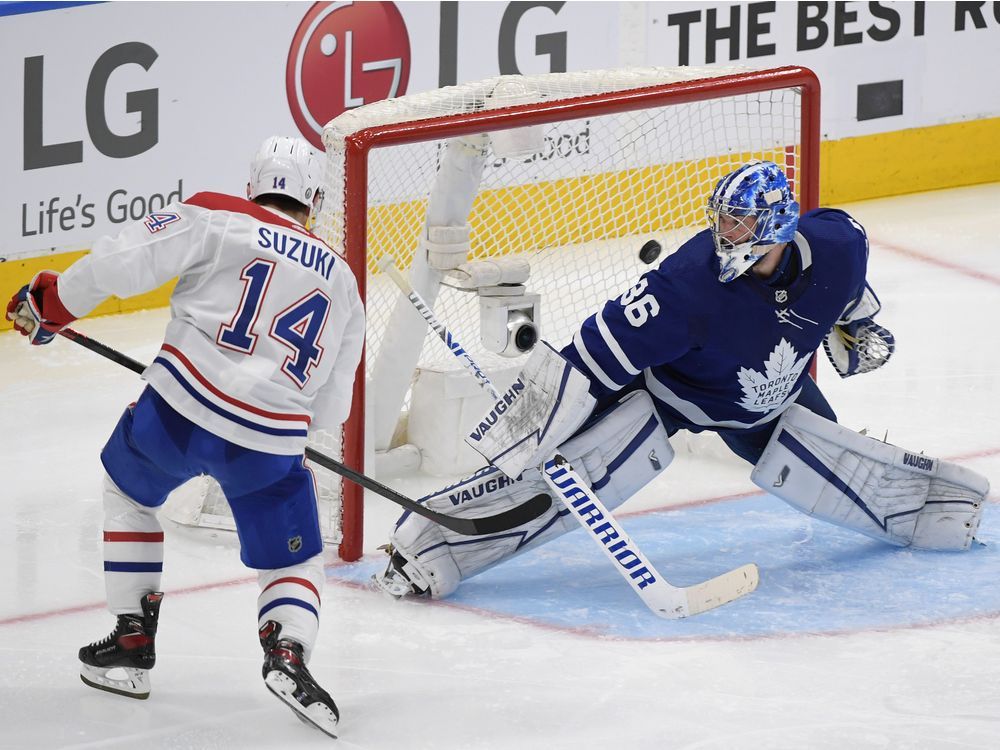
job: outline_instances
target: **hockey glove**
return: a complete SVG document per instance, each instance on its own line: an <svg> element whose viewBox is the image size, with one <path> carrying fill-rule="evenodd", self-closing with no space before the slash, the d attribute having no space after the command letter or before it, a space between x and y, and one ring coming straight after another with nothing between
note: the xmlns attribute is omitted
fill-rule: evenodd
<svg viewBox="0 0 1000 750"><path fill-rule="evenodd" d="M59 297L57 289L59 274L52 271L40 271L31 281L17 292L8 303L6 311L7 319L12 321L15 329L23 335L28 336L32 345L48 344L62 328L73 322L76 318L64 306Z"/></svg>
<svg viewBox="0 0 1000 750"><path fill-rule="evenodd" d="M835 326L825 338L823 344L825 352L839 375L843 378L877 369L886 363L894 352L895 340L890 331L874 322L872 318L868 317Z"/></svg>

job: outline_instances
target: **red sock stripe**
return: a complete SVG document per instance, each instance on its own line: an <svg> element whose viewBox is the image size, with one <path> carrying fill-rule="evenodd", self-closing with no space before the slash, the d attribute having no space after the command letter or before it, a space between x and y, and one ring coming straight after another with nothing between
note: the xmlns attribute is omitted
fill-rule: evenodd
<svg viewBox="0 0 1000 750"><path fill-rule="evenodd" d="M294 577L285 577L276 580L267 586L264 590L264 592L277 585L287 583L297 584L306 588L313 592L319 602L320 598L320 594L314 585L306 579Z"/></svg>
<svg viewBox="0 0 1000 750"><path fill-rule="evenodd" d="M164 532L127 532L103 531L103 542L136 542L163 543L164 539Z"/></svg>

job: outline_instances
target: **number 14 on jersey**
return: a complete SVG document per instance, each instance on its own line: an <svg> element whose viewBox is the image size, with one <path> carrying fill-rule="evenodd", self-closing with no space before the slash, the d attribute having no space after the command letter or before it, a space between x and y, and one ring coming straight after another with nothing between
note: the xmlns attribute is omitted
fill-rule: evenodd
<svg viewBox="0 0 1000 750"><path fill-rule="evenodd" d="M273 316L266 334L292 351L280 368L300 389L306 386L311 371L320 361L324 348L317 344L326 324L330 306L330 298L319 289L314 289ZM221 326L216 341L226 348L252 355L257 343L260 327L258 319L276 269L276 262L258 258L243 268L240 277L244 284L244 291L236 312L230 322Z"/></svg>

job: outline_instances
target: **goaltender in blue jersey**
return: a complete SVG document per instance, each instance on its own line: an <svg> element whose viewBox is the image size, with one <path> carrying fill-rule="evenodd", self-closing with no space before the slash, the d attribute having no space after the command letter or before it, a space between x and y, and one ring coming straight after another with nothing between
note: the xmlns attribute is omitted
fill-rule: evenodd
<svg viewBox="0 0 1000 750"><path fill-rule="evenodd" d="M391 536L387 569L374 577L375 586L392 596L447 596L465 579L584 523L602 544L611 540L597 513L571 518L568 506L578 504L543 475L541 467L566 460L608 510L619 506L668 466L674 455L668 438L679 430L717 432L733 452L753 465L752 481L805 513L895 545L921 549L969 549L978 525L989 482L973 471L878 441L844 428L808 371L814 352L821 346L842 378L884 366L896 347L891 333L873 320L881 305L865 278L869 251L865 230L845 212L824 207L801 215L784 172L774 163L754 160L718 181L707 204L708 226L583 324L560 353L544 342L535 348L514 384L466 440L490 464L472 476L424 498L433 509L475 517L511 507L545 491L561 496L550 512L516 530L492 537L462 537L414 515L403 515Z"/></svg>
<svg viewBox="0 0 1000 750"><path fill-rule="evenodd" d="M833 421L834 413L808 374L812 356L851 303L864 299L868 244L864 230L846 213L833 209L819 209L803 215L790 242L778 245L746 272L721 285L717 246L726 242L726 234L706 229L693 237L623 295L608 302L601 311L587 319L562 354L591 379L590 392L602 403L636 387L647 389L669 434L679 429L717 431L735 453L754 463L768 441L775 416L795 401ZM886 358L891 351L892 338L882 329Z"/></svg>

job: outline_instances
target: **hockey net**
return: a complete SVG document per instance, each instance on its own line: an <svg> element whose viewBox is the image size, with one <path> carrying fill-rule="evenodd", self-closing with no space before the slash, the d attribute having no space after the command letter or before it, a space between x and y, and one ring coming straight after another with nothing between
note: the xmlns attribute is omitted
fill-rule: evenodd
<svg viewBox="0 0 1000 750"><path fill-rule="evenodd" d="M666 255L705 225L704 204L717 179L751 158L766 158L784 166L805 211L818 203L818 83L803 67L762 70L687 67L630 69L501 77L369 104L342 114L323 129L327 161L325 199L316 232L351 263L366 305L367 330L364 377L356 379L352 414L344 428L342 446L330 445L324 453L377 477L405 470L457 476L470 469L461 444L462 431L484 412L489 402L378 265L389 256L471 356L502 386L516 371L524 358L502 356L482 345L483 294L456 289L454 266L467 261L522 259L531 267L523 292L539 295L534 312L541 336L558 348L567 343L585 318L634 284L647 266L637 252L647 240L657 239ZM340 539L340 556L351 561L361 556L362 490L316 468L321 497L327 539Z"/></svg>

